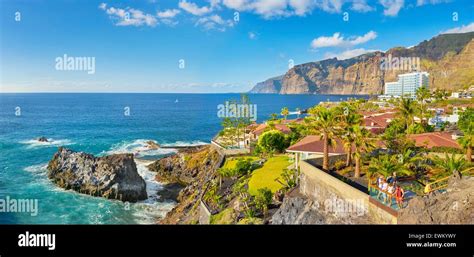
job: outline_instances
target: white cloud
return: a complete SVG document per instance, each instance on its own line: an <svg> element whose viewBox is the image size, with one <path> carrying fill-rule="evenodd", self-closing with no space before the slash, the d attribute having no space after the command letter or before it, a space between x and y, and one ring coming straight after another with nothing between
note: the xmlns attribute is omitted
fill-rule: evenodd
<svg viewBox="0 0 474 257"><path fill-rule="evenodd" d="M471 23L467 25L463 25L459 27L454 27L456 28L449 29L440 33L441 34L445 34L462 33L473 32L474 30L474 22Z"/></svg>
<svg viewBox="0 0 474 257"><path fill-rule="evenodd" d="M169 10L162 11L157 13L157 16L161 18L167 18L165 19L173 18L180 13L180 10L176 9L167 9Z"/></svg>
<svg viewBox="0 0 474 257"><path fill-rule="evenodd" d="M106 9L106 6L101 4L99 8L106 11L109 16L109 18L115 21L115 25L120 26L148 26L153 27L157 25L158 21L156 17L150 14L147 14L139 10L128 7L124 9L111 7Z"/></svg>
<svg viewBox="0 0 474 257"><path fill-rule="evenodd" d="M99 5L99 9L106 10L107 4L106 3L102 3Z"/></svg>
<svg viewBox="0 0 474 257"><path fill-rule="evenodd" d="M233 27L234 25L233 21L231 20L227 20L221 19L223 18L218 15L213 15L209 16L200 18L196 21L195 26L201 26L206 30L214 30L225 31L227 27Z"/></svg>
<svg viewBox="0 0 474 257"><path fill-rule="evenodd" d="M317 7L324 11L331 13L340 13L343 4L343 0L317 0L316 3Z"/></svg>
<svg viewBox="0 0 474 257"><path fill-rule="evenodd" d="M287 8L287 0L257 0L252 5L255 13L261 15L265 18L269 18L281 16L286 16L288 15Z"/></svg>
<svg viewBox="0 0 474 257"><path fill-rule="evenodd" d="M318 48L331 47L348 47L357 45L365 43L376 38L377 37L377 33L373 31L370 31L365 34L366 35L354 37L348 39L344 39L344 37L338 32L334 33L333 36L327 37L324 36L313 39L311 43L311 47L314 49Z"/></svg>
<svg viewBox="0 0 474 257"><path fill-rule="evenodd" d="M399 12L404 6L404 0L379 0L380 4L384 7L384 15L393 17L397 16Z"/></svg>
<svg viewBox="0 0 474 257"><path fill-rule="evenodd" d="M181 0L179 3L179 7L187 12L197 16L202 16L210 13L211 11L212 13L212 8L207 6L200 7L194 3L192 2L187 2L187 0Z"/></svg>
<svg viewBox="0 0 474 257"><path fill-rule="evenodd" d="M223 0L223 2L224 6L229 7L227 8L238 10L236 11L241 11L250 10L252 7L249 0Z"/></svg>
<svg viewBox="0 0 474 257"><path fill-rule="evenodd" d="M249 39L253 40L257 38L257 34L253 32L250 32L248 33Z"/></svg>
<svg viewBox="0 0 474 257"><path fill-rule="evenodd" d="M417 6L421 6L427 4L435 4L446 3L450 1L448 0L417 0Z"/></svg>
<svg viewBox="0 0 474 257"><path fill-rule="evenodd" d="M289 6L293 8L294 9L294 13L299 16L303 16L311 12L315 5L315 2L312 0L289 0Z"/></svg>
<svg viewBox="0 0 474 257"><path fill-rule="evenodd" d="M380 50L368 50L363 48L359 48L357 49L347 50L340 53L327 53L325 54L325 58L333 58L335 57L339 60L343 60L348 59L362 55L368 53L379 51Z"/></svg>
<svg viewBox="0 0 474 257"><path fill-rule="evenodd" d="M375 10L375 9L368 4L366 0L353 0L351 7L352 10L359 12L364 12L362 13L369 12Z"/></svg>
<svg viewBox="0 0 474 257"><path fill-rule="evenodd" d="M334 33L332 37L328 37L322 36L315 39L311 42L311 47L314 48L319 48L328 47L339 46L343 44L344 43L344 39L341 37L339 32L335 33Z"/></svg>

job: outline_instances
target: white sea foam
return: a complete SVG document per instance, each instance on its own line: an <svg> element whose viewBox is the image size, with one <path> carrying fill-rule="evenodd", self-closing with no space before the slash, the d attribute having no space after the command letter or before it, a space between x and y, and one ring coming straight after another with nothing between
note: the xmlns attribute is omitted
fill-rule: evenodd
<svg viewBox="0 0 474 257"><path fill-rule="evenodd" d="M47 163L41 163L43 164L32 165L24 168L25 171L35 174L42 174L46 173L47 169Z"/></svg>
<svg viewBox="0 0 474 257"><path fill-rule="evenodd" d="M119 143L112 146L110 150L103 153L107 155L125 153L131 153L136 156L135 161L139 175L145 180L148 199L132 204L134 210L133 215L137 223L146 224L151 224L156 223L158 219L162 218L177 204L171 201L169 202L164 202L158 201L158 192L163 189L163 185L155 179L156 174L148 169L147 166L153 162L153 160L147 160L146 157L157 157L155 159L177 152L177 150L172 148L167 148L149 149L148 141L158 142L153 140L143 139L137 139L137 140Z"/></svg>
<svg viewBox="0 0 474 257"><path fill-rule="evenodd" d="M67 139L57 139L47 138L48 142L41 142L36 139L35 139L20 141L21 144L24 144L28 146L26 147L30 149L32 148L47 147L58 146L69 145L73 144L73 142Z"/></svg>
<svg viewBox="0 0 474 257"><path fill-rule="evenodd" d="M132 142L128 141L113 145L111 149L104 153L108 155L112 154L131 153L138 157L155 156L159 157L164 155L168 155L176 152L176 149L172 149L168 148L164 149L163 148L153 149L149 149L147 141L151 141L157 144L157 142L153 140L141 139L137 139Z"/></svg>
<svg viewBox="0 0 474 257"><path fill-rule="evenodd" d="M163 185L155 179L156 174L146 167L154 161L140 160L142 159L135 159L137 170L140 176L145 180L146 184L146 188L148 199L139 202L134 205L138 209L134 214L135 219L139 223L145 224L156 223L157 220L164 217L176 204L173 202L158 202L158 192L163 189Z"/></svg>

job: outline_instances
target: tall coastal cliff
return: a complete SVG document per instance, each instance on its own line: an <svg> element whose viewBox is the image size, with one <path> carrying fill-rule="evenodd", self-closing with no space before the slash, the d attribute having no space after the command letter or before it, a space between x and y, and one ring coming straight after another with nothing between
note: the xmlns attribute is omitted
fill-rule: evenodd
<svg viewBox="0 0 474 257"><path fill-rule="evenodd" d="M422 42L416 46L410 48L396 47L384 52L375 52L340 61L336 58L296 65L283 75L266 80L255 85L249 93L307 94L382 94L385 82L396 81L398 74L407 73L406 69L381 68L381 63L389 58L401 58L418 57L421 70L430 72L430 87L434 89L459 89L474 84L474 32L458 34L443 34Z"/></svg>

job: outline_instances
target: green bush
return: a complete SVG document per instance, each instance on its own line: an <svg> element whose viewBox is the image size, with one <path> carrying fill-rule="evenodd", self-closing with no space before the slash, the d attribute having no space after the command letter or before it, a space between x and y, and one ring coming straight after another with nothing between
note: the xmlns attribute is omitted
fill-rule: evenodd
<svg viewBox="0 0 474 257"><path fill-rule="evenodd" d="M258 189L257 193L254 198L254 203L257 209L258 209L265 213L268 209L268 204L269 206L272 202L272 199L273 195L270 189L266 188L262 188Z"/></svg>
<svg viewBox="0 0 474 257"><path fill-rule="evenodd" d="M269 153L279 152L280 153L284 151L289 145L289 141L287 137L281 132L277 130L271 130L266 132L265 132L259 137L258 144L262 151L262 152Z"/></svg>

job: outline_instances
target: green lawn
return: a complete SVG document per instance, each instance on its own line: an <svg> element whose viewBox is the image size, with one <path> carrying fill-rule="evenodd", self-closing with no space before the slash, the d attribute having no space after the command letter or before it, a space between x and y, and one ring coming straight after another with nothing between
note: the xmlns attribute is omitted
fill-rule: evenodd
<svg viewBox="0 0 474 257"><path fill-rule="evenodd" d="M249 188L249 193L254 196L260 188L268 188L274 193L283 187L281 184L274 180L281 176L282 171L290 165L289 158L286 156L275 156L268 159L262 168L257 169L253 172L248 184Z"/></svg>
<svg viewBox="0 0 474 257"><path fill-rule="evenodd" d="M242 158L247 159L251 159L251 161L255 161L259 159L261 159L255 156L243 156L239 157L234 157L228 158L223 166L223 168L228 169L234 169L236 164L238 160L238 159Z"/></svg>

